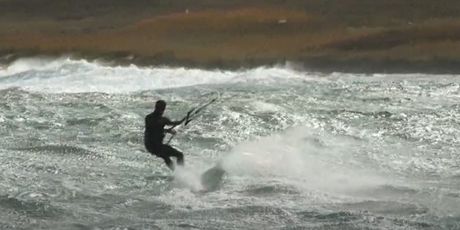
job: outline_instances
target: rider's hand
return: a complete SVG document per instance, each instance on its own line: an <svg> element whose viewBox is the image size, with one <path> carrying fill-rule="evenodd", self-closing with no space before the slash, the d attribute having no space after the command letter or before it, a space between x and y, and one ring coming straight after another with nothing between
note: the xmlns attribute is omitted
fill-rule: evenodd
<svg viewBox="0 0 460 230"><path fill-rule="evenodd" d="M170 132L169 133L173 134L174 136L176 133L177 132L173 129L172 129L168 131Z"/></svg>

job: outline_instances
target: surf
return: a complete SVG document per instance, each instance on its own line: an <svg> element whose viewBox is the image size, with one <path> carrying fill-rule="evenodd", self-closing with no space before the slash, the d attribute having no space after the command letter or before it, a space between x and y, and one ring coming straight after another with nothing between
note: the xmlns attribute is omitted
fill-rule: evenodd
<svg viewBox="0 0 460 230"><path fill-rule="evenodd" d="M250 81L259 81L272 82L278 79L287 79L306 78L306 76L285 66L262 67L251 69L234 71L220 70L208 70L178 67L158 66L142 67L134 65L122 66L114 66L107 63L82 59L74 59L70 57L53 58L40 58L21 58L0 69L0 89L19 87L25 90L52 93L83 93L87 92L118 93L129 93L150 90L156 90L212 84L239 83Z"/></svg>

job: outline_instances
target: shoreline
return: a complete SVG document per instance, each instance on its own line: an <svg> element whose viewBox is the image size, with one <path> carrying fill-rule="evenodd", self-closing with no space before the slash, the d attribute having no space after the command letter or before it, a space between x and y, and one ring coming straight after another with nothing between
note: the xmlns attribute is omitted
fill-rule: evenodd
<svg viewBox="0 0 460 230"><path fill-rule="evenodd" d="M299 60L279 60L275 59L243 60L228 61L224 62L220 60L211 61L206 63L197 62L193 60L180 60L171 58L153 57L137 57L131 54L104 54L100 55L92 54L91 55L62 53L63 54L47 54L30 52L26 53L11 53L3 55L0 54L0 65L6 66L21 58L52 58L67 57L78 60L98 61L110 66L128 66L133 64L140 67L156 67L163 66L175 68L177 67L192 68L207 70L226 70L233 71L256 68L267 66L289 66L295 70L322 73L326 74L336 72L356 74L455 74L460 74L460 62L443 60L422 62L410 62L403 60L396 61L392 60L383 61L361 60L338 60L323 58Z"/></svg>
<svg viewBox="0 0 460 230"><path fill-rule="evenodd" d="M77 4L57 3L52 0L37 0L32 2L24 0L0 1L0 62L7 63L20 57L41 56L52 56L57 57L67 55L90 60L100 60L118 65L161 66L232 70L292 63L296 68L319 72L376 73L417 73L460 74L460 3L456 0L442 0L434 2L430 0L389 0L384 2L368 0L330 0L327 4L320 0L288 0L281 2L274 0L248 2L239 0L230 2L219 0L211 2L198 0L193 2L181 1L172 1L167 4L152 0L141 0L134 2L123 0L102 0L95 6L91 0L82 0ZM35 9L42 5L51 5L44 12Z"/></svg>

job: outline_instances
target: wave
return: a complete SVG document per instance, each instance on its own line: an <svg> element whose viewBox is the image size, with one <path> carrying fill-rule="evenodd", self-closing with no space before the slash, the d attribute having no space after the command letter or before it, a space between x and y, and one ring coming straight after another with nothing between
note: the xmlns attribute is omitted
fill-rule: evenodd
<svg viewBox="0 0 460 230"><path fill-rule="evenodd" d="M23 200L5 195L0 195L0 206L3 208L13 210L11 211L22 213L30 217L43 218L48 218L57 217L63 211L58 208L53 206L48 202L44 201Z"/></svg>
<svg viewBox="0 0 460 230"><path fill-rule="evenodd" d="M4 67L0 68L0 89L16 87L29 91L36 91L50 93L78 93L91 92L114 93L129 93L139 91L164 89L209 84L233 84L237 83L278 84L284 81L290 82L295 81L341 82L339 90L348 85L341 81L345 79L361 82L372 88L371 81L385 81L389 84L393 84L399 88L411 90L411 85L407 86L405 80L418 80L431 83L427 85L441 84L441 89L432 91L433 95L453 94L457 100L459 89L460 75L401 74L355 74L334 72L329 74L309 72L304 70L299 70L289 64L273 66L263 66L256 68L233 71L215 69L215 70L194 69L162 66L150 67L140 67L133 64L128 66L114 66L96 61L88 61L84 59L73 59L69 57L53 58L36 57L18 59ZM366 98L363 100L380 100L384 102L389 99L387 97L373 99ZM436 82L432 82L435 78Z"/></svg>
<svg viewBox="0 0 460 230"><path fill-rule="evenodd" d="M32 152L44 152L48 153L65 154L70 154L86 156L92 156L97 155L95 152L85 149L81 147L68 145L45 145L41 146L27 147L15 148L11 148L11 150L25 151Z"/></svg>
<svg viewBox="0 0 460 230"><path fill-rule="evenodd" d="M276 184L274 185L261 185L255 186L257 185L252 185L248 186L248 188L241 192L248 195L255 196L275 196L289 194L299 194L300 192L293 186L292 186Z"/></svg>
<svg viewBox="0 0 460 230"><path fill-rule="evenodd" d="M206 84L238 83L250 81L267 82L273 82L280 79L307 79L311 77L309 74L297 72L287 67L262 67L253 69L237 71L209 70L162 67L139 67L135 65L123 66L109 66L96 61L92 62L84 60L77 60L62 57L57 59L35 58L24 58L16 60L3 69L0 69L0 90L13 87L18 87L30 91L41 91L49 93L70 93L93 92L118 93L127 93L139 91L172 88Z"/></svg>

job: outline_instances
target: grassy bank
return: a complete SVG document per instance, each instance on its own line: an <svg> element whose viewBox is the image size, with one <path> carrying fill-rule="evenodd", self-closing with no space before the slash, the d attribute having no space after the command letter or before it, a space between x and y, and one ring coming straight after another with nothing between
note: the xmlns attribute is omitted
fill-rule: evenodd
<svg viewBox="0 0 460 230"><path fill-rule="evenodd" d="M34 0L2 0L0 7L0 53L28 54L50 54L55 55L71 53L87 57L101 57L127 63L133 62L146 65L181 65L197 67L238 68L294 61L315 70L326 71L371 72L417 72L460 73L460 2L451 0L433 1L429 0L383 1L359 0L253 1L249 3L242 1L176 1L170 2L141 0L137 1L118 0L114 1L102 0L93 2L86 0L75 3L68 1Z"/></svg>

